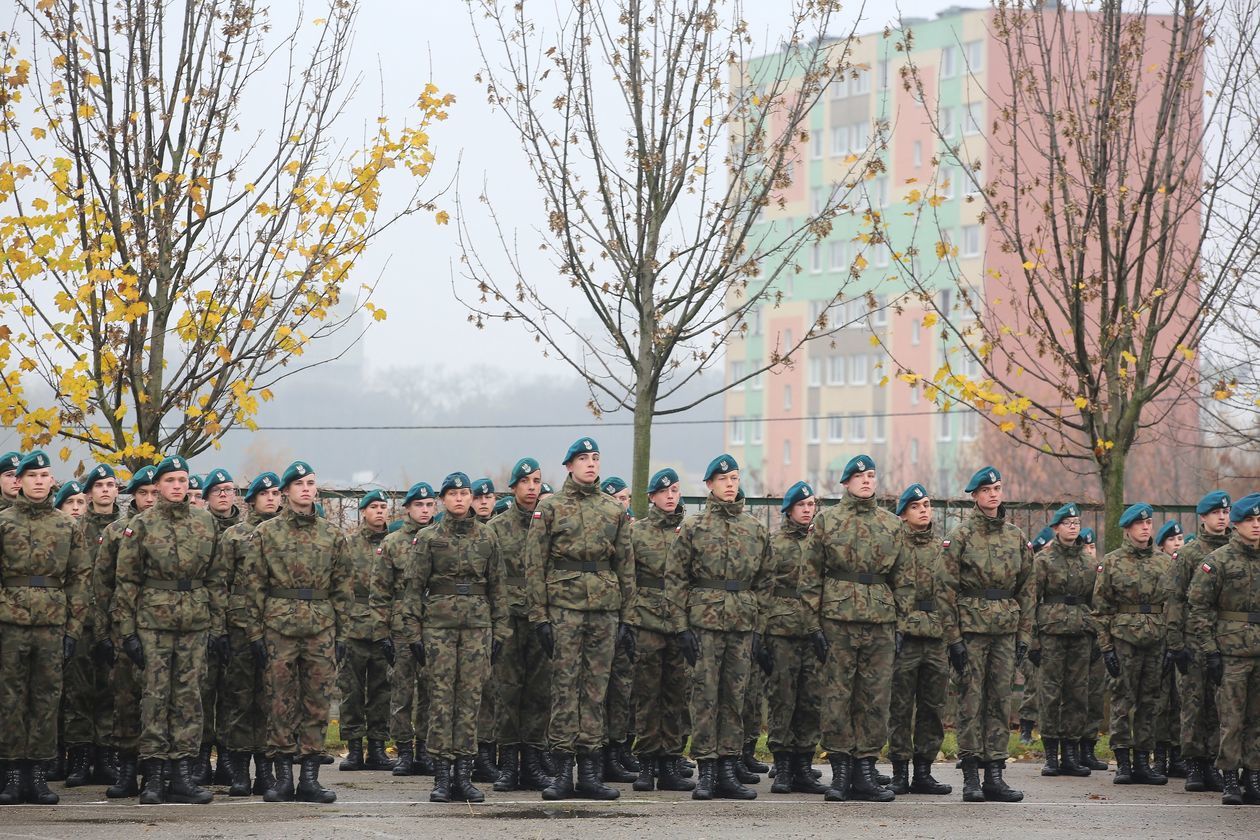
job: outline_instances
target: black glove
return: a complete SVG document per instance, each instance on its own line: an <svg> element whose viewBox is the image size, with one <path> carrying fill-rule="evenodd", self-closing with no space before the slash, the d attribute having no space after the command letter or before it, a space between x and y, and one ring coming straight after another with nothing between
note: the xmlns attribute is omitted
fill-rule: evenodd
<svg viewBox="0 0 1260 840"><path fill-rule="evenodd" d="M1038 648L1029 651L1027 655L1029 660L1033 666L1039 668L1042 660L1042 650Z"/></svg>
<svg viewBox="0 0 1260 840"><path fill-rule="evenodd" d="M1169 676L1173 671L1176 663L1177 655L1172 649L1166 649L1161 661L1161 675L1165 677Z"/></svg>
<svg viewBox="0 0 1260 840"><path fill-rule="evenodd" d="M210 637L209 642L209 647L211 651L218 659L222 663L227 663L231 657L230 637L226 633L216 637Z"/></svg>
<svg viewBox="0 0 1260 840"><path fill-rule="evenodd" d="M338 666L342 665L347 655L347 645L343 642L334 642L334 649L335 661Z"/></svg>
<svg viewBox="0 0 1260 840"><path fill-rule="evenodd" d="M136 634L132 634L125 637L122 641L122 645L123 651L138 669L145 670L145 658L142 643Z"/></svg>
<svg viewBox="0 0 1260 840"><path fill-rule="evenodd" d="M1224 669L1223 659L1220 651L1213 651L1206 656L1205 663L1205 672L1212 684L1219 687L1223 683Z"/></svg>
<svg viewBox="0 0 1260 840"><path fill-rule="evenodd" d="M948 647L948 656L951 665L960 676L965 675L968 663L968 652L964 643L960 640L950 644Z"/></svg>
<svg viewBox="0 0 1260 840"><path fill-rule="evenodd" d="M250 648L256 669L262 671L266 667L269 657L265 641L261 639L250 641Z"/></svg>
<svg viewBox="0 0 1260 840"><path fill-rule="evenodd" d="M616 642L618 646L623 648L631 660L635 659L636 653L636 639L634 630L630 625L622 623L618 627Z"/></svg>
<svg viewBox="0 0 1260 840"><path fill-rule="evenodd" d="M813 648L814 654L819 663L823 663L826 661L829 649L829 643L822 631L818 630L813 633L810 638Z"/></svg>
<svg viewBox="0 0 1260 840"><path fill-rule="evenodd" d="M1102 655L1102 651L1095 641L1091 649L1090 662L1092 664L1098 661Z"/></svg>
<svg viewBox="0 0 1260 840"><path fill-rule="evenodd" d="M1187 673L1193 661L1192 653L1187 649L1184 648L1176 652L1176 668L1183 676Z"/></svg>
<svg viewBox="0 0 1260 840"><path fill-rule="evenodd" d="M1015 663L1017 667L1022 663L1029 650L1029 645L1025 642L1017 642L1015 650Z"/></svg>
<svg viewBox="0 0 1260 840"><path fill-rule="evenodd" d="M77 644L74 638L67 636L63 636L63 662L68 661L74 656L76 650Z"/></svg>
<svg viewBox="0 0 1260 840"><path fill-rule="evenodd" d="M93 657L99 665L112 667L116 661L117 656L115 647L112 640L107 637L96 642L93 649Z"/></svg>
<svg viewBox="0 0 1260 840"><path fill-rule="evenodd" d="M426 664L426 652L422 641L411 642L409 648L418 665L422 667Z"/></svg>
<svg viewBox="0 0 1260 840"><path fill-rule="evenodd" d="M899 657L902 651L904 640L904 633L897 629L894 636L894 651L895 657Z"/></svg>
<svg viewBox="0 0 1260 840"><path fill-rule="evenodd" d="M1113 678L1119 678L1121 674L1121 664L1115 649L1109 649L1102 652L1102 656L1105 668L1108 674Z"/></svg>
<svg viewBox="0 0 1260 840"><path fill-rule="evenodd" d="M762 635L756 631L752 635L752 651L753 659L768 677L773 673L774 665L774 661L772 653L763 643Z"/></svg>
<svg viewBox="0 0 1260 840"><path fill-rule="evenodd" d="M544 622L534 625L534 631L542 648L549 660L554 659L555 647L555 640L554 629L551 623Z"/></svg>
<svg viewBox="0 0 1260 840"><path fill-rule="evenodd" d="M387 662L390 666L394 666L396 661L396 649L391 637L386 637L377 641L377 644L380 648Z"/></svg>
<svg viewBox="0 0 1260 840"><path fill-rule="evenodd" d="M700 651L700 647L699 640L691 629L683 630L679 635L679 640L681 645L684 658L690 666L694 667L697 663Z"/></svg>
<svg viewBox="0 0 1260 840"><path fill-rule="evenodd" d="M503 646L503 640L495 639L492 643L490 656L491 664L496 663Z"/></svg>

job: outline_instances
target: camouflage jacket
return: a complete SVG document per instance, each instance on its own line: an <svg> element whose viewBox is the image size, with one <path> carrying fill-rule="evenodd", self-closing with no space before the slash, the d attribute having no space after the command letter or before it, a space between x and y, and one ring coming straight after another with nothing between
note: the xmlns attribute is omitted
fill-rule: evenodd
<svg viewBox="0 0 1260 840"><path fill-rule="evenodd" d="M250 511L243 516L240 522L228 528L221 534L219 546L220 553L229 570L230 582L226 621L228 629L249 634L249 595L245 579L245 562L250 536L259 523L274 518L275 514L262 515Z"/></svg>
<svg viewBox="0 0 1260 840"><path fill-rule="evenodd" d="M685 627L684 615L685 603L679 599L685 590L680 567L669 565L670 548L675 540L684 517L684 511L681 505L668 515L652 504L645 518L633 522L629 529L629 549L635 576L635 589L624 615L627 623L646 630L668 634L680 633Z"/></svg>
<svg viewBox="0 0 1260 840"><path fill-rule="evenodd" d="M580 484L569 475L559 492L538 502L526 541L525 562L529 618L532 623L549 623L549 609L556 608L585 611L620 612L630 600L634 587L628 544L629 525L621 505L601 491L599 483Z"/></svg>
<svg viewBox="0 0 1260 840"><path fill-rule="evenodd" d="M1230 542L1230 531L1220 535L1209 534L1201 525L1196 539L1184 545L1180 551L1173 555L1170 589L1170 604L1167 614L1167 643L1170 649L1177 650L1195 647L1195 641L1189 638L1189 626L1187 602L1189 589L1195 572L1209 554Z"/></svg>
<svg viewBox="0 0 1260 840"><path fill-rule="evenodd" d="M1098 565L1093 600L1094 615L1097 621L1099 647L1105 651L1113 646L1113 640L1118 639L1140 647L1160 645L1165 642L1166 614L1171 602L1169 587L1172 575L1173 558L1153 548L1150 544L1141 549L1125 539L1120 548L1108 553Z"/></svg>
<svg viewBox="0 0 1260 840"><path fill-rule="evenodd" d="M769 537L765 525L744 511L743 497L731 502L723 502L710 495L702 513L683 522L669 555L668 565L681 570L687 608L687 626L710 630L737 632L764 631L765 619L761 607L772 587L772 574ZM683 603L684 593L667 592L668 596Z"/></svg>
<svg viewBox="0 0 1260 840"><path fill-rule="evenodd" d="M378 621L376 615L370 607L370 597L372 578L376 571L380 548L387 534L386 530L374 531L361 524L358 529L347 537L347 547L350 555L353 574L353 587L354 601L351 607L349 628L345 634L347 638L361 640L377 640L385 637L386 625Z"/></svg>
<svg viewBox="0 0 1260 840"><path fill-rule="evenodd" d="M490 527L473 516L459 517L447 516L435 527L418 532L411 554L411 566L404 597L405 637L409 643L422 639L422 626L438 629L491 628L495 640L507 639L510 629L502 561L499 555L497 539Z"/></svg>
<svg viewBox="0 0 1260 840"><path fill-rule="evenodd" d="M345 536L333 525L315 513L301 514L286 508L270 520L260 523L251 534L245 560L245 591L249 599L248 625L251 641L263 638L264 629L289 637L310 637L332 630L336 642L345 642L353 598L353 573Z"/></svg>
<svg viewBox="0 0 1260 840"><path fill-rule="evenodd" d="M901 521L877 505L874 498L858 499L846 494L837 505L819 512L814 519L810 561L816 575L807 590L806 598L819 619L864 623L895 623L897 618L894 591L900 584L902 540Z"/></svg>
<svg viewBox="0 0 1260 840"><path fill-rule="evenodd" d="M94 558L98 547L102 541L102 537L105 530L109 525L119 519L120 515L119 507L115 504L112 511L106 514L98 514L89 509L80 520L80 526L84 534L84 540L90 557Z"/></svg>
<svg viewBox="0 0 1260 840"><path fill-rule="evenodd" d="M110 637L117 646L122 638L111 625L110 613L115 590L118 549L128 522L139 513L133 500L121 516L105 527L100 536L93 563L92 582L92 623L99 637Z"/></svg>
<svg viewBox="0 0 1260 840"><path fill-rule="evenodd" d="M936 639L944 639L947 616L956 615L955 584L947 575L941 542L930 527L913 532L902 522L902 539L903 545L900 580L894 594L898 604L898 628L908 636Z"/></svg>
<svg viewBox="0 0 1260 840"><path fill-rule="evenodd" d="M244 515L240 507L234 504L227 515L220 516L211 512L218 534L221 535L228 529L242 522Z"/></svg>
<svg viewBox="0 0 1260 840"><path fill-rule="evenodd" d="M131 519L124 531L117 552L116 586L111 608L111 618L120 638L134 634L137 628L182 632L209 630L212 635L223 634L230 573L218 550L217 531L210 513L190 506L186 499L178 503L159 500L153 507Z"/></svg>
<svg viewBox="0 0 1260 840"><path fill-rule="evenodd" d="M1035 601L1035 581L1031 546L1020 529L1007 521L1003 510L997 517L988 517L977 508L968 519L957 526L943 543L947 579L956 582L956 620L946 619L945 639L948 644L961 639L963 633L1000 635L1017 634L1018 641L1030 642L1032 633Z"/></svg>
<svg viewBox="0 0 1260 840"><path fill-rule="evenodd" d="M0 517L0 623L24 626L64 626L64 634L76 640L82 636L90 612L91 566L81 530L73 519L53 507L53 498L51 494L42 502L34 503L21 496ZM51 586L33 585L41 582L22 579L46 577Z"/></svg>
<svg viewBox="0 0 1260 840"><path fill-rule="evenodd" d="M15 500L7 497L0 494L0 513L8 509L13 506Z"/></svg>
<svg viewBox="0 0 1260 840"><path fill-rule="evenodd" d="M1260 550L1247 545L1234 534L1223 547L1218 548L1199 564L1193 575L1188 596L1188 627L1186 633L1195 648L1204 655L1218 650L1222 655L1240 657L1260 657Z"/></svg>
<svg viewBox="0 0 1260 840"><path fill-rule="evenodd" d="M513 504L509 509L494 517L489 524L497 539L500 556L504 565L506 590L509 610L513 616L524 617L528 616L528 604L525 583L525 555L527 538L533 518L532 512L518 508Z"/></svg>
<svg viewBox="0 0 1260 840"><path fill-rule="evenodd" d="M1091 610L1097 567L1096 562L1085 554L1081 545L1066 546L1056 539L1034 557L1036 597L1036 630L1039 635L1096 635L1097 629Z"/></svg>
<svg viewBox="0 0 1260 840"><path fill-rule="evenodd" d="M805 599L806 590L817 586L816 571L810 560L812 527L798 524L785 517L779 530L771 537L770 546L772 585L764 601L765 631L768 635L797 637L808 636L820 628L817 610L810 607Z"/></svg>
<svg viewBox="0 0 1260 840"><path fill-rule="evenodd" d="M389 633L396 643L405 642L404 597L408 579L411 575L412 549L418 541L420 531L433 525L432 521L422 527L407 515L396 532L387 535L376 550L376 567L372 577L369 596L369 605L373 612L376 625Z"/></svg>

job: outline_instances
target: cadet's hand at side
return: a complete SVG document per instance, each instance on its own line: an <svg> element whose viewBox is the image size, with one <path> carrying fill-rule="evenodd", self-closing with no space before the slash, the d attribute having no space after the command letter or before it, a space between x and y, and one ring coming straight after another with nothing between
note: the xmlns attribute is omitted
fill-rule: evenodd
<svg viewBox="0 0 1260 840"><path fill-rule="evenodd" d="M144 670L146 663L142 644L137 634L132 634L125 637L122 642L123 651L138 669Z"/></svg>
<svg viewBox="0 0 1260 840"><path fill-rule="evenodd" d="M543 650L549 659L554 659L555 649L555 642L554 629L551 623L544 622L534 625L534 631Z"/></svg>
<svg viewBox="0 0 1260 840"><path fill-rule="evenodd" d="M679 637L683 656L690 666L694 667L697 663L700 650L699 640L691 629L683 630Z"/></svg>

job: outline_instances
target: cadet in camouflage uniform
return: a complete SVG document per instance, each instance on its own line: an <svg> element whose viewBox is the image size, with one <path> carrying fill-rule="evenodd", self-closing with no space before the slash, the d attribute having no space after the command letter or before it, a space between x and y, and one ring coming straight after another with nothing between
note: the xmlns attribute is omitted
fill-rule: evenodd
<svg viewBox="0 0 1260 840"><path fill-rule="evenodd" d="M923 484L914 483L900 494L895 511L902 521L901 578L894 594L898 605L898 630L901 640L894 665L889 716L889 753L894 769L891 788L896 796L909 793L944 795L952 793L952 786L938 782L931 774L932 765L942 745L944 735L943 718L950 670L944 637L946 609L954 594L948 589L940 540L933 534L931 498ZM908 774L913 759L913 778Z"/></svg>
<svg viewBox="0 0 1260 840"><path fill-rule="evenodd" d="M1191 655L1197 641L1189 635L1187 624L1186 597L1194 572L1208 555L1229 543L1231 500L1225 492L1217 490L1204 495L1195 506L1199 521L1196 539L1183 546L1173 559L1172 605L1169 615L1167 645L1174 653L1179 673L1178 686L1180 701L1180 756L1188 766L1184 786L1185 791L1222 791L1224 779L1214 764L1219 749L1220 729L1216 689L1208 679L1202 659Z"/></svg>
<svg viewBox="0 0 1260 840"><path fill-rule="evenodd" d="M411 560L411 548L418 540L418 531L431 525L436 509L436 495L429 483L419 482L410 487L402 501L405 516L397 530L385 537L378 549L377 568L372 581L369 602L379 627L390 636L392 646L396 650L407 646L403 618L404 597ZM391 774L396 776L431 775L434 768L426 746L429 712L429 693L427 676L412 655L396 655L391 677L390 731L399 756Z"/></svg>
<svg viewBox="0 0 1260 840"><path fill-rule="evenodd" d="M74 654L88 617L91 567L81 531L73 520L53 507L51 466L47 455L39 449L24 456L14 472L21 491L14 502L0 514L0 708L5 710L0 729L0 760L6 762L4 789L0 792L0 804L57 804L59 797L47 788L45 763L55 757L57 750L57 715L62 687L62 664Z"/></svg>
<svg viewBox="0 0 1260 840"><path fill-rule="evenodd" d="M95 623L97 612L94 606L89 615L89 626L85 628L85 643L76 648L76 656L67 666L72 669L82 655L90 657L88 666L93 682L92 690L77 713L89 715L93 734L91 744L80 759L82 767L76 766L72 758L66 781L68 787L91 782L111 785L117 782L118 755L111 745L114 694L110 681L111 664L94 655L100 642L108 636ZM118 519L120 514L117 498L120 488L114 469L107 464L97 464L81 481L90 503L81 521L86 546L95 569L95 559L105 528ZM92 600L96 596L93 585Z"/></svg>
<svg viewBox="0 0 1260 840"><path fill-rule="evenodd" d="M1253 493L1238 500L1229 512L1234 531L1227 544L1213 551L1194 571L1187 598L1189 612L1186 633L1196 646L1209 681L1217 687L1221 728L1216 767L1223 775L1223 805L1260 804L1260 494ZM1239 788L1238 771L1243 770L1243 790Z"/></svg>
<svg viewBox="0 0 1260 840"><path fill-rule="evenodd" d="M561 492L539 502L526 541L526 581L530 623L552 662L551 710L548 727L548 743L557 756L554 782L541 793L544 799L586 798L616 799L620 792L601 783L602 749L606 731L604 704L616 645L633 645L633 633L624 622L624 610L633 595L633 572L628 554L628 523L622 506L602 493L599 482L600 449L593 438L583 437L571 444L563 461L569 472ZM574 754L578 762L578 782L573 784Z"/></svg>
<svg viewBox="0 0 1260 840"><path fill-rule="evenodd" d="M77 523L86 511L87 505L87 498L82 486L78 481L70 480L61 485L57 490L54 499L54 508L59 511L69 516Z"/></svg>
<svg viewBox="0 0 1260 840"><path fill-rule="evenodd" d="M1088 776L1092 771L1080 763L1079 742L1087 735L1088 689L1088 664L1097 630L1090 611L1097 565L1083 553L1079 538L1081 524L1079 506L1069 502L1055 512L1050 523L1054 538L1048 547L1036 554L1034 562L1036 601L1036 640L1027 657L1039 671L1037 682L1040 690L1041 729L1046 759L1041 776Z"/></svg>
<svg viewBox="0 0 1260 840"><path fill-rule="evenodd" d="M1034 741L1034 732L1039 716L1040 684L1038 666L1027 656L1017 669L1023 680L1021 701L1019 709L1019 739L1021 743L1030 744ZM1054 541L1054 531L1047 525L1031 541L1034 558L1045 549ZM1034 637L1030 643L1030 650L1036 647L1035 630L1034 626Z"/></svg>
<svg viewBox="0 0 1260 840"><path fill-rule="evenodd" d="M1174 666L1161 681L1162 695L1156 721L1156 743L1152 766L1156 773L1170 777L1185 778L1185 764L1180 758L1180 703L1176 679L1177 671ZM1184 533L1178 522L1169 519L1156 531L1155 542L1156 549L1174 558L1172 575L1176 575L1176 556L1184 544ZM1174 664L1180 659L1170 644L1169 649L1174 651ZM1173 613L1177 612L1174 604Z"/></svg>
<svg viewBox="0 0 1260 840"><path fill-rule="evenodd" d="M200 688L207 665L207 646L213 646L221 659L227 657L228 639L224 626L229 574L219 553L217 529L210 514L190 506L187 497L188 464L182 457L171 455L158 464L154 476L159 498L156 505L130 520L118 548L116 590L110 607L112 623L122 640L121 649L143 674L139 752L146 776L140 804L184 803L201 805L211 801L213 794L195 783L191 775L203 728ZM168 789L163 784L163 763L173 762Z"/></svg>
<svg viewBox="0 0 1260 840"><path fill-rule="evenodd" d="M406 636L416 661L429 667L431 699L428 744L435 757L434 786L429 799L433 802L484 802L484 794L474 786L471 778L478 737L476 729L482 690L510 630L502 560L494 532L472 514L472 483L466 474L457 471L446 476L439 491L446 514L438 525L419 533L411 552L412 572L407 582L404 617Z"/></svg>
<svg viewBox="0 0 1260 840"><path fill-rule="evenodd" d="M497 782L500 772L497 762L497 737L496 732L497 720L498 686L492 678L484 685L477 720L478 745L471 780L486 783ZM496 491L492 481L484 477L472 481L472 510L476 520L487 525L495 515L496 501Z"/></svg>
<svg viewBox="0 0 1260 840"><path fill-rule="evenodd" d="M1096 747L1098 736L1105 728L1105 700L1107 677L1101 658L1101 652L1095 639L1091 649L1089 668L1089 680L1086 725L1087 736L1080 740L1079 757L1081 765L1095 771L1106 771L1110 766L1096 756ZM1092 562L1096 571L1097 559L1096 532L1090 528L1083 528L1079 539L1082 546L1082 554Z"/></svg>
<svg viewBox="0 0 1260 840"><path fill-rule="evenodd" d="M693 791L694 783L678 775L677 761L685 746L683 710L688 702L689 676L678 635L684 627L683 604L667 598L666 581L671 578L681 581L681 570L667 568L671 548L683 520L679 475L670 467L654 473L647 487L649 507L646 515L630 526L629 543L636 586L625 616L636 632L633 699L639 722L636 749L640 771L633 787L637 791L662 790Z"/></svg>
<svg viewBox="0 0 1260 840"><path fill-rule="evenodd" d="M1020 529L1006 520L1001 475L995 467L985 467L975 473L965 488L977 506L971 517L955 528L944 542L946 575L956 600L948 606L945 634L952 666L963 674L960 688L958 740L964 774L964 802L998 801L1015 802L1023 799L1023 793L1007 785L1003 777L1008 749L1008 699L1014 671L1027 652L1033 627L1034 589L1032 548ZM984 782L979 779L979 767L984 766Z"/></svg>
<svg viewBox="0 0 1260 840"><path fill-rule="evenodd" d="M810 532L818 508L814 492L806 482L796 482L785 494L781 505L782 525L771 539L772 586L765 608L765 644L775 665L768 678L770 693L768 746L775 759L775 774L771 792L824 794L827 789L811 773L814 753L820 737L821 664L826 658L827 642L819 627L817 616L805 600L804 593L810 587L815 570L810 561Z"/></svg>
<svg viewBox="0 0 1260 840"><path fill-rule="evenodd" d="M82 765L81 785L87 782L90 772L90 755L94 737L94 721L92 711L93 682L91 652L93 640L86 626L73 654L63 665L61 702L58 723L58 744L56 758L46 767L47 781L64 781L67 774L67 750L70 754L72 767L77 757ZM80 482L73 480L63 483L56 491L52 507L69 516L80 526L87 507L87 497Z"/></svg>
<svg viewBox="0 0 1260 840"><path fill-rule="evenodd" d="M1166 678L1175 657L1165 648L1166 614L1171 613L1172 559L1154 550L1152 536L1152 507L1141 502L1126 509L1118 522L1125 532L1122 546L1107 554L1098 565L1093 604L1104 664L1111 678L1111 715L1110 738L1118 766L1112 783L1166 785L1167 777L1154 772L1150 765L1150 754L1155 742L1155 726L1161 693L1160 682Z"/></svg>
<svg viewBox="0 0 1260 840"><path fill-rule="evenodd" d="M743 745L742 707L752 657L766 671L773 669L771 655L761 642L766 620L762 602L770 597L773 579L767 527L744 511L744 501L739 489L739 463L726 453L712 460L705 471L705 483L710 492L703 513L683 522L667 561L667 572L682 577L667 582L666 597L687 605L682 636L684 654L694 668L691 694L692 752L700 767L693 798L704 800L715 798L754 799L757 792L744 786L736 772Z"/></svg>
<svg viewBox="0 0 1260 840"><path fill-rule="evenodd" d="M17 468L21 461L22 456L20 452L10 451L0 457L0 512L13 505L18 496L19 482L16 474Z"/></svg>
<svg viewBox="0 0 1260 840"><path fill-rule="evenodd" d="M347 634L347 652L338 674L341 731L349 752L338 768L343 771L392 770L394 765L385 754L385 742L388 736L390 692L389 670L395 659L395 651L386 626L369 607L371 582L378 560L378 549L386 536L389 502L382 490L372 490L359 500L360 526L347 540L353 571L354 602ZM365 764L363 740L366 736L369 744Z"/></svg>
<svg viewBox="0 0 1260 840"><path fill-rule="evenodd" d="M233 652L224 671L218 712L220 741L226 745L232 779L228 795L236 797L264 794L275 782L272 764L265 752L266 703L262 674L249 654L249 600L245 578L245 560L251 534L258 524L273 518L279 510L281 498L280 479L275 473L265 472L255 477L243 496L249 511L242 521L223 532L220 539L220 552L231 579L226 618L230 647ZM251 787L249 764L251 753L255 764L255 779Z"/></svg>
<svg viewBox="0 0 1260 840"><path fill-rule="evenodd" d="M614 655L605 705L606 734L605 738L607 746L604 750L603 779L610 782L632 782L636 780L640 767L632 752L634 711L633 697L634 663L626 646L619 646ZM602 491L622 506L628 520L632 522L634 518L629 508L631 492L625 481L621 477L614 476L601 481Z"/></svg>
<svg viewBox="0 0 1260 840"><path fill-rule="evenodd" d="M494 518L489 527L495 534L503 563L510 632L493 670L492 681L498 685L498 722L500 779L494 785L495 791L542 790L552 783L542 764L550 708L551 662L543 650L535 633L530 632L525 581L525 546L542 484L540 465L534 458L519 459L513 467L508 485L513 494L512 505Z"/></svg>
<svg viewBox="0 0 1260 840"><path fill-rule="evenodd" d="M319 772L337 666L344 659L354 597L353 571L345 536L316 512L318 489L313 468L306 462L294 461L281 476L281 487L288 505L278 516L259 524L251 535L245 559L244 590L247 594L250 647L256 662L265 668L266 695L270 706L267 719L267 754L275 762L276 782L263 796L266 801L334 802L337 794L319 784ZM300 779L295 793L291 766L295 732L301 763Z"/></svg>

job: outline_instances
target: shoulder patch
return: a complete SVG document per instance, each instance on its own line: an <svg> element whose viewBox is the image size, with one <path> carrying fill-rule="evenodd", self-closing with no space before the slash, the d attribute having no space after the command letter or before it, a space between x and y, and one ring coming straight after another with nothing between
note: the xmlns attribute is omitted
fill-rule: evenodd
<svg viewBox="0 0 1260 840"><path fill-rule="evenodd" d="M1214 568L1210 564L1205 562L1201 566L1202 571L1208 574L1212 574L1214 572Z"/></svg>
<svg viewBox="0 0 1260 840"><path fill-rule="evenodd" d="M123 533L123 537L129 537L133 535L135 531L129 527L125 527Z"/></svg>

